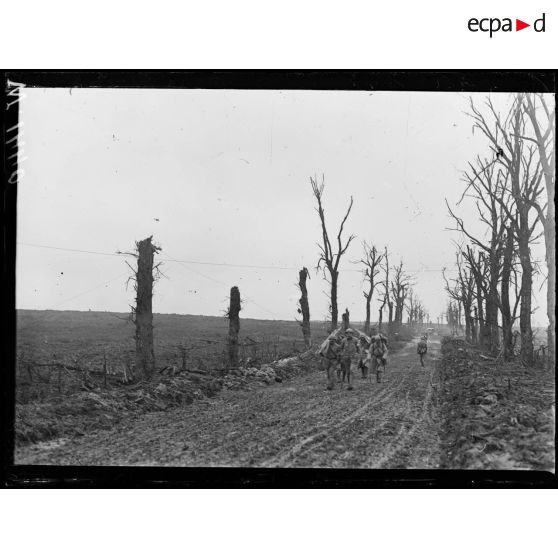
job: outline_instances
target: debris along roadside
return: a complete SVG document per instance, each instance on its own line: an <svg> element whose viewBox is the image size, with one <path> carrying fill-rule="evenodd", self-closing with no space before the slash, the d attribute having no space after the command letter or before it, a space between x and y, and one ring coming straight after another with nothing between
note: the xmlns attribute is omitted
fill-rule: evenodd
<svg viewBox="0 0 558 558"><path fill-rule="evenodd" d="M315 358L310 350L296 356L287 358L256 368L240 368L228 371L224 376L218 377L208 372L185 372L175 376L161 376L155 381L109 389L96 388L54 398L46 402L32 402L16 406L15 427L15 439L18 444L35 443L56 438L78 436L97 430L108 430L123 419L148 412L162 411L189 404L195 400L216 396L221 389L238 390L251 390L266 384L274 384L313 369Z"/></svg>
<svg viewBox="0 0 558 558"><path fill-rule="evenodd" d="M16 405L15 428L16 443L33 443L63 436L78 436L99 429L109 429L125 417L147 412L160 411L191 403L195 400L213 396L220 392L222 381L208 374L194 373L187 373L176 377L162 377L155 382L143 382L133 385L105 390L97 388L55 398L45 402L31 402L26 404Z"/></svg>
<svg viewBox="0 0 558 558"><path fill-rule="evenodd" d="M442 343L442 358L439 364L440 387L438 400L441 418L442 468L485 469L517 469L554 470L554 373L541 369L525 367L518 362L506 362L484 358L479 349L467 344L463 339L443 338Z"/></svg>
<svg viewBox="0 0 558 558"><path fill-rule="evenodd" d="M240 367L235 369L231 369L222 377L223 389L234 390L251 390L256 388L260 385L268 385L276 383L280 383L294 376L300 375L315 369L318 365L313 348L298 355L281 359L258 367Z"/></svg>

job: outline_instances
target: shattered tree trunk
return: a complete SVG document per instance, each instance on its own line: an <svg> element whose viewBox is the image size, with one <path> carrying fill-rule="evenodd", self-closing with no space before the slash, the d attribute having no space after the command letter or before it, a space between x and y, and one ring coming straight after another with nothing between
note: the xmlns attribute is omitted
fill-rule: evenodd
<svg viewBox="0 0 558 558"><path fill-rule="evenodd" d="M331 278L331 289L330 293L331 303L331 331L333 331L337 328L338 322L338 311L337 294L338 276L339 276L338 272L334 270L330 270Z"/></svg>
<svg viewBox="0 0 558 558"><path fill-rule="evenodd" d="M350 328L349 313L348 309L346 309L345 313L342 314L342 316L343 330L345 331Z"/></svg>
<svg viewBox="0 0 558 558"><path fill-rule="evenodd" d="M136 343L136 370L142 379L151 379L155 366L155 361L153 343L153 321L152 306L153 284L153 267L155 248L152 243L152 236L137 243L138 257L136 280L137 293L136 298L135 317L136 333L135 337Z"/></svg>
<svg viewBox="0 0 558 558"><path fill-rule="evenodd" d="M301 297L299 300L300 308L302 315L302 330L306 348L310 348L311 344L310 313L309 307L308 294L306 285L306 281L309 276L308 268L304 267L299 273L299 285L301 292Z"/></svg>
<svg viewBox="0 0 558 558"><path fill-rule="evenodd" d="M490 271L489 288L485 307L487 328L488 348L492 355L498 355L499 347L498 312L498 290L499 268L499 263L494 256L490 258Z"/></svg>
<svg viewBox="0 0 558 558"><path fill-rule="evenodd" d="M230 303L228 313L229 324L228 345L228 352L229 368L237 368L239 364L239 332L240 328L239 313L241 309L239 288L235 286L231 288L230 295Z"/></svg>
<svg viewBox="0 0 558 558"><path fill-rule="evenodd" d="M511 276L513 255L514 242L511 230L508 229L504 252L501 281L501 309L503 337L503 350L504 360L511 360L513 357L513 343L512 320L512 314L510 305L509 284Z"/></svg>
<svg viewBox="0 0 558 558"><path fill-rule="evenodd" d="M532 365L534 356L533 337L531 322L532 294L532 267L528 240L520 239L519 246L520 261L522 270L521 283L520 325L521 341L521 359L527 365Z"/></svg>
<svg viewBox="0 0 558 558"><path fill-rule="evenodd" d="M472 320L471 315L471 307L470 302L463 302L464 308L465 331L466 342L472 343L472 331L471 324Z"/></svg>
<svg viewBox="0 0 558 558"><path fill-rule="evenodd" d="M371 309L372 290L371 290L369 295L366 296L366 316L364 328L365 333L368 335L370 334Z"/></svg>
<svg viewBox="0 0 558 558"><path fill-rule="evenodd" d="M554 197L552 194L552 198L549 198L547 220L545 228L546 260L548 270L547 307L547 314L549 322L549 326L547 332L548 354L548 369L553 370L556 362L555 335L555 297L556 293L555 260L555 213L553 201ZM551 193L554 194L554 186Z"/></svg>
<svg viewBox="0 0 558 558"><path fill-rule="evenodd" d="M382 333L383 313L386 302L385 297L383 301L383 302L379 309L378 324L378 333Z"/></svg>
<svg viewBox="0 0 558 558"><path fill-rule="evenodd" d="M472 344L477 345L478 343L478 320L477 309L475 306L473 310L474 314L472 318L471 327L471 338Z"/></svg>
<svg viewBox="0 0 558 558"><path fill-rule="evenodd" d="M478 343L481 348L485 348L489 346L487 335L487 328L484 319L483 301L484 303L482 279L480 273L472 268L474 274L476 287L476 296L477 300L476 313L476 318L478 321Z"/></svg>
<svg viewBox="0 0 558 558"><path fill-rule="evenodd" d="M549 370L554 370L556 358L555 339L555 297L556 293L555 260L555 195L555 156L556 152L555 137L555 120L549 116L549 126L547 132L543 132L538 121L533 100L528 94L526 98L528 108L527 112L531 121L535 135L537 147L546 187L547 201L547 211L545 216L541 216L541 222L543 223L546 255L546 262L548 271L547 280L547 316L550 324L547 331L548 357L547 365ZM546 139L550 133L550 153L547 154Z"/></svg>
<svg viewBox="0 0 558 558"><path fill-rule="evenodd" d="M531 260L530 247L532 230L529 221L529 213L532 207L533 200L529 200L529 187L535 183L527 176L530 186L521 173L529 173L529 166L523 154L523 147L520 137L523 131L521 106L523 101L523 96L518 93L518 107L514 114L513 131L513 150L514 156L510 167L511 191L516 207L516 213L514 223L517 236L519 257L522 272L521 277L520 313L521 359L525 365L532 365L534 360L533 337L531 321L532 305L532 282L533 268ZM552 200L547 200L550 205Z"/></svg>

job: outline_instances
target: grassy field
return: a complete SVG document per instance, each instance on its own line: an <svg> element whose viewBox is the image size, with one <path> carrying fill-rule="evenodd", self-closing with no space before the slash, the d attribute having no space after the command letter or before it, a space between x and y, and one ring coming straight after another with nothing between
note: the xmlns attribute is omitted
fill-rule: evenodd
<svg viewBox="0 0 558 558"><path fill-rule="evenodd" d="M107 312L17 310L17 317L18 394L23 401L43 397L52 391L63 393L73 391L82 379L80 373L47 366L51 363L62 363L71 366L93 370L102 370L105 354L113 380L122 376L126 362L133 363L135 346L133 325L126 320L127 315ZM166 314L154 314L154 340L157 369L173 364L179 368L219 369L225 365L224 358L229 321L221 317ZM240 354L242 362L263 363L302 351L304 347L301 329L298 322L245 319L241 321ZM326 336L326 325L315 321L312 325L314 337L319 340Z"/></svg>

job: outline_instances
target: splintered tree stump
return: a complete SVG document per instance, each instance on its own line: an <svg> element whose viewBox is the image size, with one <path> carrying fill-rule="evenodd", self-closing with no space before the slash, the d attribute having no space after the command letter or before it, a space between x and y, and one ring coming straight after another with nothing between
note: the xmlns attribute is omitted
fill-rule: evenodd
<svg viewBox="0 0 558 558"><path fill-rule="evenodd" d="M299 299L300 309L302 316L302 330L306 348L310 348L311 344L310 313L309 307L308 294L306 285L306 281L309 276L308 268L304 267L299 273L299 285L301 292L301 298Z"/></svg>
<svg viewBox="0 0 558 558"><path fill-rule="evenodd" d="M343 330L345 331L350 328L349 313L348 309L346 309L344 314L343 312L342 316Z"/></svg>
<svg viewBox="0 0 558 558"><path fill-rule="evenodd" d="M240 293L238 287L235 286L231 288L230 295L230 303L228 313L229 324L228 345L228 359L230 368L236 368L239 364L239 332L240 328L239 313L241 309L240 298Z"/></svg>
<svg viewBox="0 0 558 558"><path fill-rule="evenodd" d="M152 244L152 236L136 243L138 255L137 260L136 287L137 291L135 312L136 338L136 370L142 379L151 379L155 366L155 360L153 344L153 315L152 310L154 254L159 249Z"/></svg>

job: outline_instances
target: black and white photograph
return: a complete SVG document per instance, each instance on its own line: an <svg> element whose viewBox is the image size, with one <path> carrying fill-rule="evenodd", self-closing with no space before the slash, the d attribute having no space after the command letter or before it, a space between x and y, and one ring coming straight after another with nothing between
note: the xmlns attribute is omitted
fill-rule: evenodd
<svg viewBox="0 0 558 558"><path fill-rule="evenodd" d="M283 469L370 471L555 471L555 93L547 88L466 90L456 73L454 90L376 87L373 74L362 89L261 87L199 86L38 85L26 82L9 79L6 87L18 119L5 134L9 184L17 188L15 239L15 325L13 457L14 465L148 467Z"/></svg>

